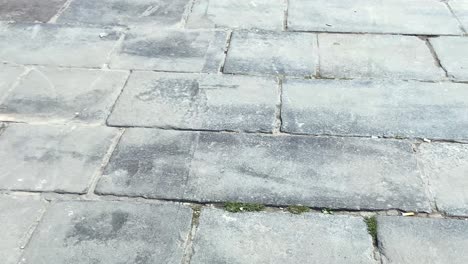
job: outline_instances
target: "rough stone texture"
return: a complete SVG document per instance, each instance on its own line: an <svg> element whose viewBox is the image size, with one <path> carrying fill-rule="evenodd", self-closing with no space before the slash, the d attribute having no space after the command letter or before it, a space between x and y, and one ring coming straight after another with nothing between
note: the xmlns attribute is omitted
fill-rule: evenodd
<svg viewBox="0 0 468 264"><path fill-rule="evenodd" d="M250 29L254 28L272 30L282 30L283 24L284 11L286 7L284 1L280 0L263 0L249 1L227 0L196 0L186 26L192 28L235 28Z"/></svg>
<svg viewBox="0 0 468 264"><path fill-rule="evenodd" d="M145 129L131 129L126 131L99 183L97 189L98 193L174 199L182 199L206 202L239 201L278 205L301 204L317 207L357 209L382 209L397 208L410 211L429 211L430 207L410 144L405 141L340 138L324 138L293 136L263 136L244 134L180 132Z"/></svg>
<svg viewBox="0 0 468 264"><path fill-rule="evenodd" d="M373 257L372 239L367 232L367 228L362 218L347 216L312 214L295 215L282 213L249 213L235 214L215 209L202 210L199 228L195 236L194 245L194 253L191 263L195 264L214 263L236 263L240 264L255 263L357 263L361 264L368 263L377 263Z"/></svg>
<svg viewBox="0 0 468 264"><path fill-rule="evenodd" d="M49 122L66 122L75 120L84 121L91 123L104 123L128 76L128 72L116 71L107 71L76 69L63 69L43 67L35 67L30 69L29 73L21 79L16 87L9 93L4 96L4 100L0 102L0 120L20 120L18 121L43 120Z"/></svg>
<svg viewBox="0 0 468 264"><path fill-rule="evenodd" d="M224 73L253 74L260 74L309 76L315 74L318 59L316 35L307 33L295 33L251 32L242 31L233 33L224 69Z"/></svg>
<svg viewBox="0 0 468 264"><path fill-rule="evenodd" d="M190 31L168 30L156 30L151 28L132 31L126 35L124 42L121 48L111 61L111 67L115 68L157 70L164 71L189 72L218 72L224 57L224 50L226 43L227 33L223 31Z"/></svg>
<svg viewBox="0 0 468 264"><path fill-rule="evenodd" d="M261 131L272 131L275 123L275 110L278 97L276 89L278 85L273 78L267 79L242 76L208 75L167 73L135 72L131 77L124 91L120 97L108 122L110 125L155 127L212 130Z"/></svg>
<svg viewBox="0 0 468 264"><path fill-rule="evenodd" d="M450 0L448 3L451 7L457 17L460 21L465 30L468 30L468 1L464 0Z"/></svg>
<svg viewBox="0 0 468 264"><path fill-rule="evenodd" d="M23 67L19 67L1 64L0 65L0 104L4 99L5 97L12 88L17 81L18 77L24 73L25 72L25 68Z"/></svg>
<svg viewBox="0 0 468 264"><path fill-rule="evenodd" d="M25 196L21 195L17 196L0 195L0 231L2 239L0 239L0 257L2 264L17 264L19 260L22 249L26 244L30 231L34 224L39 218L43 210L45 210L45 203L42 202L39 195L31 195Z"/></svg>
<svg viewBox="0 0 468 264"><path fill-rule="evenodd" d="M394 217L378 217L378 239L383 256L383 263L440 263L463 264L468 262L468 256L465 251L468 247L468 220L414 218Z"/></svg>
<svg viewBox="0 0 468 264"><path fill-rule="evenodd" d="M64 66L87 67L100 67L107 62L107 58L115 46L120 35L120 32L112 29L94 28L67 27L58 25L46 24L0 24L0 61L23 64L34 64Z"/></svg>
<svg viewBox="0 0 468 264"><path fill-rule="evenodd" d="M434 196L438 209L450 215L461 216L468 216L468 145L443 143L433 143L431 144L422 144L419 148L419 156L423 166L423 170L430 183L430 188Z"/></svg>
<svg viewBox="0 0 468 264"><path fill-rule="evenodd" d="M60 263L76 264L81 263L98 263L103 264L126 263L144 264L157 263L181 263L184 247L190 228L192 214L190 208L171 204L161 205L118 202L61 202L54 205L48 210L26 250L21 263L41 264Z"/></svg>
<svg viewBox="0 0 468 264"><path fill-rule="evenodd" d="M0 136L0 189L5 189L35 191L50 191L82 193L86 191L90 180L100 167L104 156L117 133L117 129L104 127L94 127L58 126L10 124Z"/></svg>
<svg viewBox="0 0 468 264"><path fill-rule="evenodd" d="M468 84L411 82L387 80L291 80L283 81L283 107L282 111L283 131L304 134L329 134L333 135L386 136L450 139L468 139Z"/></svg>
<svg viewBox="0 0 468 264"><path fill-rule="evenodd" d="M0 20L8 21L27 22L47 22L56 14L66 1L67 0L0 0Z"/></svg>
<svg viewBox="0 0 468 264"><path fill-rule="evenodd" d="M288 21L288 29L292 30L309 31L344 32L363 32L386 33L415 34L427 35L450 34L462 34L458 23L444 3L437 0L414 0L410 1L404 0L320 0L316 1L304 0L289 0Z"/></svg>
<svg viewBox="0 0 468 264"><path fill-rule="evenodd" d="M436 61L431 54L430 50L424 41L412 36L380 35L361 35L339 34L319 34L320 58L320 72L321 76L329 78L353 78L368 77L404 79L433 80L439 80L445 77L444 71L436 65Z"/></svg>
<svg viewBox="0 0 468 264"><path fill-rule="evenodd" d="M468 81L468 56L465 54L468 54L468 38L464 37L440 37L438 38L431 38L430 41L433 46L436 53L441 62L442 66L447 70L448 74L456 79L463 81Z"/></svg>

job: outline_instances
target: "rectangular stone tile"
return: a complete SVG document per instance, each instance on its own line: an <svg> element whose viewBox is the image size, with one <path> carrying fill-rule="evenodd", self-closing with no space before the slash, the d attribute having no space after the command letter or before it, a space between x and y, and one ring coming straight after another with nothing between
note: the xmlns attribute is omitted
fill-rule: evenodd
<svg viewBox="0 0 468 264"><path fill-rule="evenodd" d="M464 0L452 0L448 1L448 4L452 9L454 13L460 21L465 30L468 30L468 1Z"/></svg>
<svg viewBox="0 0 468 264"><path fill-rule="evenodd" d="M358 209L383 209L396 208L409 211L430 211L430 206L411 146L407 141L340 138L328 138L293 136L263 136L247 134L166 131L146 129L131 129L126 131L99 183L97 189L98 193L213 202L238 201L277 205L301 204L316 207Z"/></svg>
<svg viewBox="0 0 468 264"><path fill-rule="evenodd" d="M47 24L0 24L0 61L22 64L34 64L64 66L87 67L100 67L107 62L107 58L119 39L121 33L113 29L72 27L66 26Z"/></svg>
<svg viewBox="0 0 468 264"><path fill-rule="evenodd" d="M437 55L440 60L441 64L447 71L450 76L461 81L468 81L468 38L464 37L441 37L437 38L431 38L430 41L433 46L435 51Z"/></svg>
<svg viewBox="0 0 468 264"><path fill-rule="evenodd" d="M188 19L187 27L192 28L233 28L250 29L283 30L284 11L286 7L284 0L263 0L249 1L227 0L196 0Z"/></svg>
<svg viewBox="0 0 468 264"><path fill-rule="evenodd" d="M58 13L59 9L65 4L66 0L0 0L0 20L6 21L27 22L46 22L50 20L54 15Z"/></svg>
<svg viewBox="0 0 468 264"><path fill-rule="evenodd" d="M468 84L415 82L416 81L377 80L290 80L283 81L282 116L282 131L302 134L378 136L450 139L468 139Z"/></svg>
<svg viewBox="0 0 468 264"><path fill-rule="evenodd" d="M35 222L38 221L42 213L45 209L45 202L42 202L39 195L1 195L0 198L0 230L1 234L0 245L0 257L2 264L17 264L21 255L22 249L26 244Z"/></svg>
<svg viewBox="0 0 468 264"><path fill-rule="evenodd" d="M191 263L195 264L216 263L236 263L240 264L255 263L351 263L377 263L373 256L372 238L367 232L367 228L362 218L349 216L337 215L309 214L297 215L281 213L267 213L263 212L251 213L241 213L235 214L216 209L207 209L202 211L199 227L194 239L194 252Z"/></svg>
<svg viewBox="0 0 468 264"><path fill-rule="evenodd" d="M289 75L304 76L314 75L315 73L318 60L316 35L308 33L295 33L285 32L281 33L265 32L251 32L242 31L233 33L224 69L224 73L251 74Z"/></svg>
<svg viewBox="0 0 468 264"><path fill-rule="evenodd" d="M98 263L103 264L126 263L139 263L143 264L156 263L181 263L184 246L190 230L192 212L188 207L172 204L157 205L152 204L117 202L62 202L54 204L47 212L28 246L22 259L22 264L79 263Z"/></svg>
<svg viewBox="0 0 468 264"><path fill-rule="evenodd" d="M207 74L194 74L134 72L120 97L108 121L109 125L124 126L135 126L211 130L262 131L272 131L275 124L275 112L278 99L277 90L278 85L273 78L267 79L254 77Z"/></svg>
<svg viewBox="0 0 468 264"><path fill-rule="evenodd" d="M126 35L124 42L120 49L111 60L111 68L128 69L156 70L163 71L190 72L218 72L224 57L224 49L226 44L227 32L221 31L192 31L170 30L154 30L154 28L135 30Z"/></svg>
<svg viewBox="0 0 468 264"><path fill-rule="evenodd" d="M440 143L433 143L429 144L423 144L419 147L418 156L422 164L424 173L429 182L431 191L434 196L438 209L449 215L456 216L468 216L468 145L462 144Z"/></svg>
<svg viewBox="0 0 468 264"><path fill-rule="evenodd" d="M465 251L468 247L468 220L441 219L421 218L387 217L378 217L378 235L379 247L383 255L384 263L422 263L440 263L463 264L468 262L468 256Z"/></svg>
<svg viewBox="0 0 468 264"><path fill-rule="evenodd" d="M384 78L407 79L430 80L438 80L446 78L443 70L437 66L436 62L425 42L417 37L409 36L385 35L362 35L340 34L319 34L320 58L320 72L321 76L329 78Z"/></svg>
<svg viewBox="0 0 468 264"><path fill-rule="evenodd" d="M102 161L117 133L117 129L105 127L82 127L61 125L59 126L10 124L0 136L0 189L35 191L51 191L81 193L85 192L91 179L100 167Z"/></svg>
<svg viewBox="0 0 468 264"><path fill-rule="evenodd" d="M290 0L288 12L288 29L293 30L305 31L350 32L392 33L407 34L436 35L443 34L462 34L457 21L445 4L437 0L322 0L315 1L305 0Z"/></svg>
<svg viewBox="0 0 468 264"><path fill-rule="evenodd" d="M0 101L0 120L29 121L66 122L77 120L92 123L104 123L128 76L129 72L119 71L108 71L61 68L37 67L32 67L27 75L22 78L17 84L15 88L5 95L3 102Z"/></svg>

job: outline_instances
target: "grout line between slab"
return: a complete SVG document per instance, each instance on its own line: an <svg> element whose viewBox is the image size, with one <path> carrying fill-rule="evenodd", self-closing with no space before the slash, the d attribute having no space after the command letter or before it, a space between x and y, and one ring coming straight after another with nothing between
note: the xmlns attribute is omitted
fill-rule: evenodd
<svg viewBox="0 0 468 264"><path fill-rule="evenodd" d="M464 35L467 35L468 33L468 29L465 29L462 22L456 14L450 4L448 0L443 0L442 3L444 3L452 15L457 21L459 25L460 30L462 31Z"/></svg>
<svg viewBox="0 0 468 264"><path fill-rule="evenodd" d="M66 11L71 4L74 0L67 0L57 12L47 23L50 24L55 24L57 20L62 14L65 10Z"/></svg>

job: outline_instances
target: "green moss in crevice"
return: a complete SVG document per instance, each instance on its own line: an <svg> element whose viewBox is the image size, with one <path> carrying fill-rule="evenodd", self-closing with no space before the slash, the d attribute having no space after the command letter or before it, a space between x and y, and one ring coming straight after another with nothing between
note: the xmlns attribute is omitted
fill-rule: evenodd
<svg viewBox="0 0 468 264"><path fill-rule="evenodd" d="M292 205L294 206L290 206L286 209L291 213L296 214L300 214L309 212L310 210L311 209L305 206L297 205Z"/></svg>
<svg viewBox="0 0 468 264"><path fill-rule="evenodd" d="M224 204L224 209L229 212L237 213L242 212L255 212L264 210L265 206L261 204L249 203L232 202L228 202Z"/></svg>

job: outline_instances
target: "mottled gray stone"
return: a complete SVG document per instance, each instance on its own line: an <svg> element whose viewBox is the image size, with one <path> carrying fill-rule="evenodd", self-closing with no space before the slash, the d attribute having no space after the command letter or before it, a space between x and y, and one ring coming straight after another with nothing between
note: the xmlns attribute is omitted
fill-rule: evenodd
<svg viewBox="0 0 468 264"><path fill-rule="evenodd" d="M468 81L468 38L464 37L441 37L437 38L431 38L430 41L433 46L436 53L441 62L442 66L447 70L448 74L456 79L463 81Z"/></svg>
<svg viewBox="0 0 468 264"><path fill-rule="evenodd" d="M285 32L281 33L265 32L250 32L242 31L233 33L224 69L224 73L253 74L260 74L309 76L315 74L318 58L317 49L317 39L315 34L305 33L295 33Z"/></svg>
<svg viewBox="0 0 468 264"><path fill-rule="evenodd" d="M63 68L33 67L26 76L22 78L11 92L5 95L3 102L0 100L0 120L29 121L65 122L76 120L94 123L104 123L128 76L128 72L118 71L107 71Z"/></svg>
<svg viewBox="0 0 468 264"><path fill-rule="evenodd" d="M22 249L26 244L33 226L39 219L43 210L45 210L45 203L42 202L39 195L20 195L16 196L2 195L0 197L0 231L1 235L0 244L0 258L2 264L17 264L21 255Z"/></svg>
<svg viewBox="0 0 468 264"><path fill-rule="evenodd" d="M135 69L186 72L218 72L224 57L224 49L226 44L227 32L221 31L192 31L170 30L154 30L154 28L135 30L126 35L123 45L111 61L111 68Z"/></svg>
<svg viewBox="0 0 468 264"><path fill-rule="evenodd" d="M0 0L0 20L8 21L27 22L47 22L56 14L66 1L67 0Z"/></svg>
<svg viewBox="0 0 468 264"><path fill-rule="evenodd" d="M433 143L431 144L422 144L419 148L419 157L423 166L423 170L430 183L430 188L434 196L438 209L450 215L461 216L468 216L468 145L443 143Z"/></svg>
<svg viewBox="0 0 468 264"><path fill-rule="evenodd" d="M126 126L136 126L212 130L272 131L274 126L276 105L278 98L276 89L278 85L273 78L268 79L253 77L205 74L201 75L197 74L162 73L144 72L134 72L115 106L114 110L108 121L109 125Z"/></svg>
<svg viewBox="0 0 468 264"><path fill-rule="evenodd" d="M72 264L91 263L109 264L120 263L151 264L156 263L181 263L184 248L190 229L192 212L188 207L172 204L158 205L152 204L117 202L61 202L55 204L48 210L26 250L21 263L26 264L39 264L62 263Z"/></svg>
<svg viewBox="0 0 468 264"><path fill-rule="evenodd" d="M0 64L0 103L1 103L9 92L13 87L16 82L17 82L19 77L24 73L26 69L23 67L12 66L8 65Z"/></svg>
<svg viewBox="0 0 468 264"><path fill-rule="evenodd" d="M47 24L0 24L0 61L23 64L34 64L64 66L89 67L100 67L107 62L107 59L117 42L120 32L113 29L69 27L59 25Z"/></svg>
<svg viewBox="0 0 468 264"><path fill-rule="evenodd" d="M449 139L468 139L468 84L415 82L416 81L373 80L291 80L283 82L283 107L282 111L283 131L304 134L317 134L375 136L389 136Z"/></svg>
<svg viewBox="0 0 468 264"><path fill-rule="evenodd" d="M447 263L456 264L464 264L468 262L468 256L465 251L468 247L468 220L417 218L393 217L378 217L378 235L379 247L382 253L383 263L408 263L421 264L426 263L443 264Z"/></svg>
<svg viewBox="0 0 468 264"><path fill-rule="evenodd" d="M451 7L454 13L460 21L465 30L468 30L468 1L464 0L452 0L448 1L448 3Z"/></svg>
<svg viewBox="0 0 468 264"><path fill-rule="evenodd" d="M320 56L320 72L321 76L331 78L355 78L368 77L404 79L433 80L439 80L445 78L445 74L443 70L436 65L436 62L425 42L417 37L410 36L388 35L362 35L340 34L319 34Z"/></svg>
<svg viewBox="0 0 468 264"><path fill-rule="evenodd" d="M282 213L243 213L235 214L216 209L207 209L202 211L199 227L194 240L194 252L191 263L195 264L216 263L236 263L240 264L255 263L325 263L357 263L361 264L368 263L377 263L373 256L372 238L367 232L367 228L362 218L349 216L338 215L308 214L297 215Z"/></svg>
<svg viewBox="0 0 468 264"><path fill-rule="evenodd" d="M282 30L283 24L284 11L286 7L284 1L280 0L263 0L249 1L227 0L196 0L188 19L187 27L192 28L235 28L250 29L254 28L272 30Z"/></svg>
<svg viewBox="0 0 468 264"><path fill-rule="evenodd" d="M57 126L14 124L10 124L0 136L0 189L36 191L52 191L81 193L85 192L91 179L100 167L103 158L117 133L117 129L105 127L82 127L61 125Z"/></svg>
<svg viewBox="0 0 468 264"><path fill-rule="evenodd" d="M410 1L404 0L320 0L316 1L304 0L290 0L288 14L288 29L304 31L347 32L359 32L390 33L431 35L446 34L462 34L457 21L453 16L442 1L434 0L414 0Z"/></svg>

